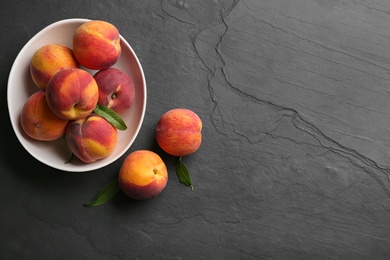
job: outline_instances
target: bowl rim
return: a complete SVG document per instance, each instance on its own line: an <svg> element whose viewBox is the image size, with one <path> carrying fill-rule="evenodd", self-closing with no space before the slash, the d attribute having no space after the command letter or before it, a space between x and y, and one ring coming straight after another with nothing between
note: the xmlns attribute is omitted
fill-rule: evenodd
<svg viewBox="0 0 390 260"><path fill-rule="evenodd" d="M16 120L14 113L13 114L14 108L10 105L11 95L10 86L15 74L17 75L16 65L22 57L24 53L34 41L55 27L70 23L84 23L92 20L93 19L79 18L68 18L51 23L39 31L25 43L18 53L14 60L8 75L7 88L7 104L9 117L13 131L19 142L28 153L37 160L46 165L58 170L69 172L88 172L102 168L107 166L118 160L124 154L125 154L134 142L138 135L143 123L146 111L147 99L147 87L143 69L138 57L131 46L120 33L120 39L123 44L126 45L136 62L140 72L142 83L141 89L143 90L143 96L141 112L138 125L135 129L133 137L127 145L119 152L109 160L102 162L102 159L92 163L86 163L81 167L75 167L68 169L67 164L59 165L43 160L29 150L21 133L16 130L19 123L19 116Z"/></svg>

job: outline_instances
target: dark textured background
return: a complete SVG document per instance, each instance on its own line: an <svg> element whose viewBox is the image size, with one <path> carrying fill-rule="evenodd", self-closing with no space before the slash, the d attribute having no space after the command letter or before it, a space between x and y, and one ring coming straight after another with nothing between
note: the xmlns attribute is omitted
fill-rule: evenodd
<svg viewBox="0 0 390 260"><path fill-rule="evenodd" d="M231 1L225 0L191 1L187 0L109 1L30 1L14 0L0 8L0 84L1 141L0 156L0 259L390 259L390 18L390 2L386 0L249 0ZM170 175L167 187L159 197L145 202L132 201L120 193L111 202L96 208L86 208L81 205L92 199L103 185L117 175L124 156L108 167L86 174L60 172L35 161L20 145L13 132L8 115L6 95L8 74L19 51L32 36L49 24L66 18L84 18L105 20L114 24L136 52L144 69L148 90L147 110L139 136L126 154L139 149L150 149L159 153L166 162ZM196 112L203 119L203 142L199 151L185 159L195 186L194 193L179 183L174 172L175 160L158 149L154 140L154 129L160 115L174 107L186 107Z"/></svg>

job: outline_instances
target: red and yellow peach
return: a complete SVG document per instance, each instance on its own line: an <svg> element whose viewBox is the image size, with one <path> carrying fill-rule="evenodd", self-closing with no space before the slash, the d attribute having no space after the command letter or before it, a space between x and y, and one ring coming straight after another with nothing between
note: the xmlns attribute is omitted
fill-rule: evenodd
<svg viewBox="0 0 390 260"><path fill-rule="evenodd" d="M202 121L196 113L188 109L181 108L177 108L169 111L162 115L156 127L156 140L161 149L167 153L174 156L187 156L197 151L201 144L202 138L201 130L202 128Z"/></svg>
<svg viewBox="0 0 390 260"><path fill-rule="evenodd" d="M116 68L108 68L110 69L101 70L94 75L94 79L95 79L98 85L99 89L99 97L98 104L106 106L110 108L116 112L116 113L121 114L130 108L134 100L135 96L134 84L131 78L124 72Z"/></svg>
<svg viewBox="0 0 390 260"><path fill-rule="evenodd" d="M151 151L145 150L139 150L131 153L126 157L120 169L118 177L118 182L121 189L126 195L133 199L142 200L153 198L160 194L166 186L168 179L168 172L165 164L159 155Z"/></svg>
<svg viewBox="0 0 390 260"><path fill-rule="evenodd" d="M94 109L98 100L98 87L96 82L92 76L87 71L80 69L68 69L57 72L50 80L46 89L46 97L49 106L58 117L71 120L79 119L88 116Z"/></svg>
<svg viewBox="0 0 390 260"><path fill-rule="evenodd" d="M77 28L73 35L73 52L78 62L85 67L94 70L101 70L109 68L117 62L121 54L120 36L117 28L112 24L104 21L96 20L92 20L83 24Z"/></svg>
<svg viewBox="0 0 390 260"><path fill-rule="evenodd" d="M34 139L44 141L52 141L57 139L64 135L68 122L68 120L60 118L53 113L49 107L47 103L44 91L40 91L33 94L28 98L23 107L21 112L20 121L22 128L27 135Z"/></svg>
<svg viewBox="0 0 390 260"><path fill-rule="evenodd" d="M82 161L86 163L90 163L107 157L112 153L117 143L118 137L117 129L110 124L107 120L100 116L92 113L90 116L69 122L66 132L66 141L71 151Z"/></svg>
<svg viewBox="0 0 390 260"><path fill-rule="evenodd" d="M64 69L77 68L79 67L79 65L73 54L72 50L64 45L58 44L48 44L43 46L36 50L31 59L30 66L30 73L32 78L34 82L41 90L45 90L48 83L52 76L59 71Z"/></svg>

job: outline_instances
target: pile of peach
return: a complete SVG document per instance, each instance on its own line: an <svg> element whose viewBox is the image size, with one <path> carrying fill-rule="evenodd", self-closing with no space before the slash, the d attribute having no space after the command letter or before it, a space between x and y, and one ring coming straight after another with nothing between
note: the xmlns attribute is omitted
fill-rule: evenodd
<svg viewBox="0 0 390 260"><path fill-rule="evenodd" d="M25 133L33 139L44 141L52 141L64 136L71 151L82 161L88 163L105 158L111 154L115 147L118 139L118 130L104 118L94 112L97 106L104 106L118 115L122 114L130 108L135 98L134 84L130 76L118 69L112 67L118 60L121 54L120 37L117 28L113 25L104 21L93 20L85 23L75 30L73 37L73 46L70 48L56 43L44 45L33 53L30 65L30 71L32 79L38 88L36 93L32 94L25 103L20 116L21 125ZM93 76L84 68L98 71Z"/></svg>
<svg viewBox="0 0 390 260"><path fill-rule="evenodd" d="M134 85L130 76L113 66L121 56L120 36L116 26L104 21L93 20L85 23L74 31L72 48L54 43L45 45L35 51L31 59L30 72L33 81L37 87L37 92L31 95L25 103L21 112L20 120L22 128L27 135L34 139L42 141L52 141L65 136L66 142L72 153L82 161L88 163L105 158L111 154L118 142L118 129L123 129L108 119L100 115L99 111L103 111L121 120L120 115L131 108L135 97ZM168 179L167 167L159 155L149 150L137 150L127 155L122 164L117 178L110 182L93 201L85 205L96 206L109 200L120 189L128 196L135 199L148 199L157 196L166 186ZM176 166L176 173L180 182L193 188L189 173L181 158L197 151L201 144L202 138L202 122L198 115L189 109L177 108L168 111L162 115L156 126L155 137L158 144L163 151L170 155L180 157ZM88 69L98 71L93 75L89 74Z"/></svg>

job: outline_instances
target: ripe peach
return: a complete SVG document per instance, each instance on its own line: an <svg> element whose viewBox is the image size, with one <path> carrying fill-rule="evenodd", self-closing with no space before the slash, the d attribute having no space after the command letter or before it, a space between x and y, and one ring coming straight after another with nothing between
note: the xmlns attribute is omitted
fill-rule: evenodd
<svg viewBox="0 0 390 260"><path fill-rule="evenodd" d="M120 169L118 177L118 182L121 189L125 194L131 198L141 200L153 198L160 194L166 186L168 179L168 172L165 164L159 155L151 151L145 150L139 150L131 153L126 157Z"/></svg>
<svg viewBox="0 0 390 260"><path fill-rule="evenodd" d="M62 119L56 116L51 110L48 105L46 100L44 91L40 91L31 95L25 103L22 109L20 120L22 128L27 135L34 139L44 141L50 141L55 140L59 138L64 135L68 122L68 120Z"/></svg>
<svg viewBox="0 0 390 260"><path fill-rule="evenodd" d="M99 91L99 97L98 104L106 106L110 108L116 112L116 113L121 114L131 107L135 97L135 93L134 86L132 79L127 74L120 70L115 68L110 68L108 69L102 70L96 73L94 77L98 85Z"/></svg>
<svg viewBox="0 0 390 260"><path fill-rule="evenodd" d="M80 69L68 69L57 72L50 80L46 89L46 96L48 104L54 113L61 118L73 120L88 116L94 109L98 100L98 87L96 82L92 76L87 71Z"/></svg>
<svg viewBox="0 0 390 260"><path fill-rule="evenodd" d="M93 20L85 23L76 29L73 35L73 51L76 58L81 65L91 69L98 70L107 69L116 63L119 58L121 53L120 38L119 32L113 24L103 21L97 20Z"/></svg>
<svg viewBox="0 0 390 260"><path fill-rule="evenodd" d="M158 144L165 152L174 156L185 156L194 153L200 146L202 138L201 130L202 128L202 122L198 115L189 109L177 108L169 111L162 115L156 127L156 140Z"/></svg>
<svg viewBox="0 0 390 260"><path fill-rule="evenodd" d="M48 44L43 46L36 50L32 57L30 64L30 73L34 82L41 90L45 90L48 82L53 75L60 70L72 68L78 68L79 64L75 58L71 49L65 46L58 44Z"/></svg>
<svg viewBox="0 0 390 260"><path fill-rule="evenodd" d="M112 152L117 144L118 136L117 129L110 124L107 120L100 116L92 113L90 116L69 122L66 132L66 141L71 151L83 162L89 163L108 157Z"/></svg>

